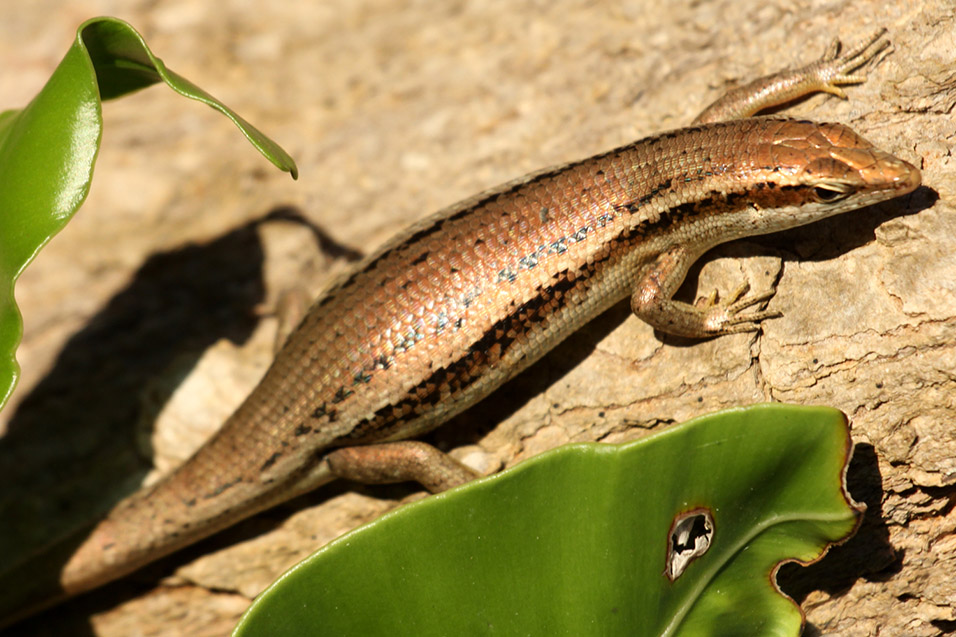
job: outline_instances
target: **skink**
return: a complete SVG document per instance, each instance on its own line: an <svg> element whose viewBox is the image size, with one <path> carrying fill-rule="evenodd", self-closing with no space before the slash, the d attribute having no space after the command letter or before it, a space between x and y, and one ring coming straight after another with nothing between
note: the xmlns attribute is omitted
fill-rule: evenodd
<svg viewBox="0 0 956 637"><path fill-rule="evenodd" d="M877 148L843 125L750 116L759 110L819 90L843 95L837 85L864 81L850 72L872 60L888 46L882 31L841 57L836 46L814 65L764 78L733 93L703 112L694 126L657 135L578 162L544 170L492 189L435 214L396 237L319 297L251 395L194 456L158 483L121 501L102 521L47 555L63 567L52 591L29 584L29 565L7 575L18 586L4 588L2 614L8 621L120 577L156 559L337 476L400 480L415 472L417 454L422 481L436 491L467 476L467 471L419 444L392 443L429 431L489 394L594 317L630 294L633 312L662 332L700 338L753 330L776 313L749 309L771 298L771 291L748 296L743 285L726 300L691 305L671 299L693 262L715 245L742 237L780 231L909 193L921 183L917 168Z"/></svg>

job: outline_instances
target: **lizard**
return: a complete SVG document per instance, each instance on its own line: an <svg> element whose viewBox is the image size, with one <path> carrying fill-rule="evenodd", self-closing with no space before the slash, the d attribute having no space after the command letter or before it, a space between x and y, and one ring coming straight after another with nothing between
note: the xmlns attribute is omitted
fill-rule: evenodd
<svg viewBox="0 0 956 637"><path fill-rule="evenodd" d="M286 341L260 383L207 443L170 475L118 502L103 519L43 554L61 568L54 584L31 584L32 560L8 571L0 611L2 626L60 601L105 584L256 513L341 476L368 482L417 480L433 492L470 479L475 473L424 443L407 440L435 428L493 392L586 323L630 294L632 312L661 332L699 339L758 330L762 322L781 315L759 307L775 294L770 290L752 294L745 283L721 301L715 295L691 305L672 298L692 264L712 247L734 239L784 230L911 193L922 182L918 168L880 149L843 125L756 114L820 90L846 99L840 86L866 81L854 71L878 58L890 45L884 29L844 53L837 39L817 62L770 75L733 90L704 110L689 127L654 135L583 160L538 171L486 191L425 218L398 235L324 290Z"/></svg>

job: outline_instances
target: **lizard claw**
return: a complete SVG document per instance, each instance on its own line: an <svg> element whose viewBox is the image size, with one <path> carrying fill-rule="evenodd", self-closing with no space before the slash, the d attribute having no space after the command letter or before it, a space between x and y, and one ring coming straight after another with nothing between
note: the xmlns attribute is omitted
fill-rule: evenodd
<svg viewBox="0 0 956 637"><path fill-rule="evenodd" d="M774 296L775 291L769 290L750 296L745 296L750 289L750 284L744 283L735 290L725 302L717 302L717 295L716 290L709 298L709 302L705 311L706 317L704 324L708 333L715 335L757 331L762 321L773 318L779 318L782 314L776 311L761 311L742 313L746 309L765 302Z"/></svg>
<svg viewBox="0 0 956 637"><path fill-rule="evenodd" d="M846 94L838 85L863 83L867 77L862 74L851 74L850 72L878 59L882 59L892 51L892 44L884 37L888 31L884 28L877 31L868 39L841 55L842 46L839 39L833 40L820 60L806 69L808 75L815 79L817 89L834 95L842 99L846 99Z"/></svg>

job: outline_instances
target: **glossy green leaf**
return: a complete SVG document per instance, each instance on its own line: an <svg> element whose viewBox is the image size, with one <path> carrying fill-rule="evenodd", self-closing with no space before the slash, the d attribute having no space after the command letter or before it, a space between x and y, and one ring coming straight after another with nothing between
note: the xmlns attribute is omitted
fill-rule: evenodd
<svg viewBox="0 0 956 637"><path fill-rule="evenodd" d="M844 416L835 409L763 404L709 415L630 444L570 444L522 463L512 469L399 509L334 541L285 574L255 601L234 632L235 637L306 635L367 636L386 635L714 635L798 635L802 620L799 608L772 586L772 573L782 560L810 561L856 528L858 513L846 500L841 482L850 444ZM672 582L664 575L670 525L677 514L705 508L713 515L712 545Z"/></svg>
<svg viewBox="0 0 956 637"><path fill-rule="evenodd" d="M13 294L15 281L41 247L67 223L87 196L102 132L101 99L112 99L163 81L181 95L203 102L226 115L264 156L295 178L298 170L291 157L278 145L215 98L182 77L167 69L161 60L153 55L140 35L126 22L111 18L98 18L87 21L77 30L77 38L41 92L23 109L0 112L0 408L4 404L15 384L18 371L14 355L22 334L22 324Z"/></svg>

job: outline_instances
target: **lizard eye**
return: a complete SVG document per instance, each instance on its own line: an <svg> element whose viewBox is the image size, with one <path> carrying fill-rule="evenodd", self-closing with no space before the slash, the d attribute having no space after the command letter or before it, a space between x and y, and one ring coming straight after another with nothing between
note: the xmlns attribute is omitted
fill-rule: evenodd
<svg viewBox="0 0 956 637"><path fill-rule="evenodd" d="M852 191L846 188L835 186L828 186L820 185L813 188L815 198L822 203L831 203L839 201L849 196Z"/></svg>

